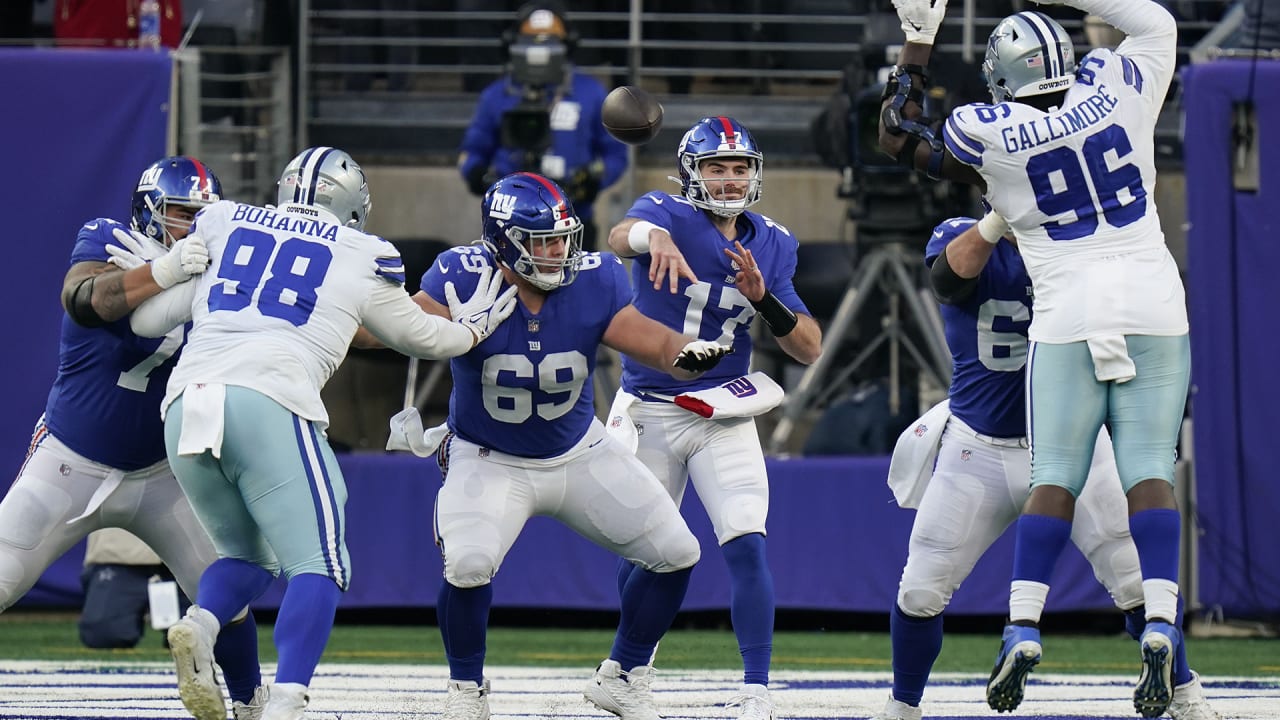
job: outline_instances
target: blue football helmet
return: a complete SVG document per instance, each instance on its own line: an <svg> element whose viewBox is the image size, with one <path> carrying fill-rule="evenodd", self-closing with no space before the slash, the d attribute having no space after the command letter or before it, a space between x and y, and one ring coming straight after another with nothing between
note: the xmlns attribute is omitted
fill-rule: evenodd
<svg viewBox="0 0 1280 720"><path fill-rule="evenodd" d="M278 180L277 204L294 203L325 208L339 218L345 225L362 231L372 207L366 177L360 165L344 151L330 147L312 147L304 151L291 160Z"/></svg>
<svg viewBox="0 0 1280 720"><path fill-rule="evenodd" d="M719 116L702 118L686 132L678 146L677 155L680 178L670 178L681 183L683 195L696 206L722 217L734 217L759 201L762 195L763 156L748 129L733 118ZM706 184L722 181L704 179L699 166L702 162L714 158L726 158L746 159L752 170L746 193L739 200L716 200Z"/></svg>
<svg viewBox="0 0 1280 720"><path fill-rule="evenodd" d="M581 247L584 228L565 192L552 180L533 173L519 172L501 178L488 189L482 200L483 241L491 246L500 262L538 288L549 291L575 281L583 257ZM563 247L554 247L560 241Z"/></svg>
<svg viewBox="0 0 1280 720"><path fill-rule="evenodd" d="M174 242L173 231L189 229L190 224L167 218L165 208L170 204L193 208L200 208L221 200L222 191L221 183L211 170L196 158L176 156L157 161L143 171L132 198L131 219L133 229L167 246Z"/></svg>
<svg viewBox="0 0 1280 720"><path fill-rule="evenodd" d="M1066 90L1074 84L1076 67L1073 44L1065 29L1053 19L1037 11L1024 11L1004 18L991 33L981 69L995 104Z"/></svg>

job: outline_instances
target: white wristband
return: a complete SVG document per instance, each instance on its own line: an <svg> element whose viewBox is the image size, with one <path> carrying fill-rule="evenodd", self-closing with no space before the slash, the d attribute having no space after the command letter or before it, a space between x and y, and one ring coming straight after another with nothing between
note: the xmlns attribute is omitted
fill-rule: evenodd
<svg viewBox="0 0 1280 720"><path fill-rule="evenodd" d="M650 230L657 229L665 232L669 232L651 222L640 220L633 224L630 228L628 234L628 246L637 254L644 254L649 252L650 248L650 243L649 236Z"/></svg>
<svg viewBox="0 0 1280 720"><path fill-rule="evenodd" d="M1002 237L1009 232L1010 227L1005 219L999 214L994 211L989 211L983 218L979 220L976 226L979 233L984 240L993 245L999 243Z"/></svg>

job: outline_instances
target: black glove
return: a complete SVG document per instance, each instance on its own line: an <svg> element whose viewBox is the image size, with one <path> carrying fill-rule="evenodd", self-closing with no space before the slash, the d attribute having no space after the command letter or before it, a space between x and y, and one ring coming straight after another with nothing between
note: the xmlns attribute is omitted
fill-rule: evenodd
<svg viewBox="0 0 1280 720"><path fill-rule="evenodd" d="M586 166L578 169L567 181L565 189L574 205L578 207L592 204L600 192L600 175L593 166Z"/></svg>
<svg viewBox="0 0 1280 720"><path fill-rule="evenodd" d="M477 166L470 171L465 178L470 192L478 196L483 196L487 190L497 179L495 175L491 172L489 168L482 166Z"/></svg>
<svg viewBox="0 0 1280 720"><path fill-rule="evenodd" d="M713 341L696 340L686 344L678 354L673 363L675 367L691 372L701 373L714 368L722 358L733 352L733 345L722 345Z"/></svg>

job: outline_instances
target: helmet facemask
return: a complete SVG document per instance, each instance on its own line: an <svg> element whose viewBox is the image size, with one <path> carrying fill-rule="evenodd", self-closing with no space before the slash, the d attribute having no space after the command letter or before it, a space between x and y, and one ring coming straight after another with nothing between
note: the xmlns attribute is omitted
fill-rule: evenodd
<svg viewBox="0 0 1280 720"><path fill-rule="evenodd" d="M576 217L568 217L556 224L562 226L551 230L531 230L512 225L505 228L496 253L503 263L535 287L547 291L571 284L576 279L582 260L581 248L584 229L582 222Z"/></svg>
<svg viewBox="0 0 1280 720"><path fill-rule="evenodd" d="M681 161L684 175L688 178L685 195L695 206L705 209L719 217L730 218L735 217L759 201L762 194L762 157L758 155L730 156L717 153L710 153L705 155L681 155ZM749 173L744 177L730 174L714 177L704 177L703 165L713 161L746 161ZM726 186L746 186L738 199L725 199Z"/></svg>

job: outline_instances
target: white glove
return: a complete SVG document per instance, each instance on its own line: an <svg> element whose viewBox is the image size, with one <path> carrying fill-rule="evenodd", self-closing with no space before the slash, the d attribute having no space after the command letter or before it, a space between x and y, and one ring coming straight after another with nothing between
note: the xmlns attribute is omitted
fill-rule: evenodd
<svg viewBox="0 0 1280 720"><path fill-rule="evenodd" d="M112 232L114 237L120 246L107 244L105 248L110 257L108 262L124 270L128 270L140 266L165 254L166 250L163 246L140 232L115 227Z"/></svg>
<svg viewBox="0 0 1280 720"><path fill-rule="evenodd" d="M997 244L1010 231L1010 227L1006 219L998 213L991 209L976 225L977 231L985 241L993 245Z"/></svg>
<svg viewBox="0 0 1280 720"><path fill-rule="evenodd" d="M174 243L168 253L152 262L152 277L163 290L186 281L192 277L203 273L208 268L210 261L208 250L202 238L197 235L190 235Z"/></svg>
<svg viewBox="0 0 1280 720"><path fill-rule="evenodd" d="M687 343L674 359L673 366L691 372L704 372L711 369L724 357L733 351L733 345L721 345L713 341L698 340Z"/></svg>
<svg viewBox="0 0 1280 720"><path fill-rule="evenodd" d="M901 26L908 42L932 45L937 31L941 24L945 15L947 0L892 0L901 22Z"/></svg>
<svg viewBox="0 0 1280 720"><path fill-rule="evenodd" d="M453 282L446 282L444 288L451 315L455 321L470 329L475 336L477 344L489 336L515 309L517 288L513 285L499 295L504 278L502 273L486 266L481 273L474 294L465 302L459 301Z"/></svg>
<svg viewBox="0 0 1280 720"><path fill-rule="evenodd" d="M115 228L112 235L124 248L109 245L105 248L112 257L108 261L126 270L144 264L138 260L151 262L153 280L164 290L205 271L209 264L209 255L206 245L199 236L192 235L177 241L166 253L162 247L141 233Z"/></svg>

